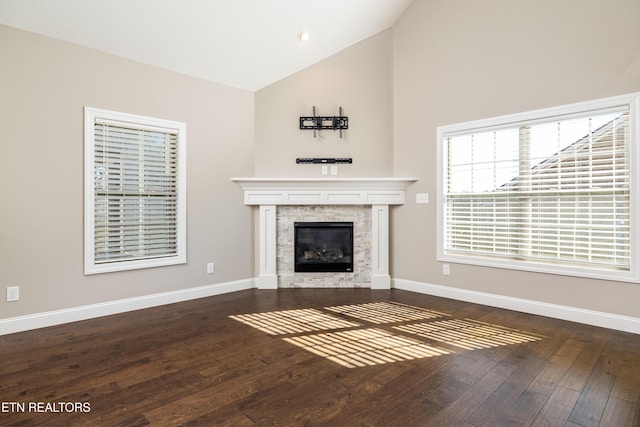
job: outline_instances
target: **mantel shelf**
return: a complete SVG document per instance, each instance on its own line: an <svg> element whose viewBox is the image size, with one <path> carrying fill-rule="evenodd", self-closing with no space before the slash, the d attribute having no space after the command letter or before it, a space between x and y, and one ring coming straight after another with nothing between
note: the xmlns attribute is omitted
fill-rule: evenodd
<svg viewBox="0 0 640 427"><path fill-rule="evenodd" d="M337 204L396 205L405 203L405 191L412 184L417 181L417 178L397 177L383 177L361 178L356 177L332 178L314 178L240 177L230 179L239 185L244 191L244 204L249 205L288 205Z"/></svg>

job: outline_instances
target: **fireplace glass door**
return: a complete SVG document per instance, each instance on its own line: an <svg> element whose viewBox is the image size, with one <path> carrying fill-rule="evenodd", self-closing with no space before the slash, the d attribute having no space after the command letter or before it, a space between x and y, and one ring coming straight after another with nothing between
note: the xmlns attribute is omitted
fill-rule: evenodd
<svg viewBox="0 0 640 427"><path fill-rule="evenodd" d="M353 222L294 222L294 229L295 261L294 272L353 272Z"/></svg>

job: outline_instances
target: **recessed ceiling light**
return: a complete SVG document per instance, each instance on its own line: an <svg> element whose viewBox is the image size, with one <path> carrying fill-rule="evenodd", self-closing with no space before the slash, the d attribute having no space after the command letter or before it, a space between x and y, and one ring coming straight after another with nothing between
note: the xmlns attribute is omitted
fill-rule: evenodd
<svg viewBox="0 0 640 427"><path fill-rule="evenodd" d="M308 40L310 36L310 33L308 29L303 29L298 32L298 36L297 37L299 41L304 42Z"/></svg>

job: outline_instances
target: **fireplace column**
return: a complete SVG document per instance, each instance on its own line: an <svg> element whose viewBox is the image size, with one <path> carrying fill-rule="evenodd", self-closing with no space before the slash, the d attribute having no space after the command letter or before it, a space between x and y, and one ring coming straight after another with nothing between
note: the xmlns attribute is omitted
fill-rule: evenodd
<svg viewBox="0 0 640 427"><path fill-rule="evenodd" d="M389 253L388 249L389 243L389 222L388 205L372 205L372 236L371 285L371 289L391 289L391 281L389 271Z"/></svg>
<svg viewBox="0 0 640 427"><path fill-rule="evenodd" d="M258 289L278 289L278 279L276 269L276 246L277 242L276 229L276 205L260 205L259 231L259 258L260 256L259 269L260 269L256 284Z"/></svg>

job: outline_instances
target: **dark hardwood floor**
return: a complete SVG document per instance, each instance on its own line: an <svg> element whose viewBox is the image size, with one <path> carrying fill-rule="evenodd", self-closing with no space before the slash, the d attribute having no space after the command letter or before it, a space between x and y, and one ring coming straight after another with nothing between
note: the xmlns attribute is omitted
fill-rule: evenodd
<svg viewBox="0 0 640 427"><path fill-rule="evenodd" d="M205 426L304 425L349 426L640 426L640 336L468 303L397 290L373 291L366 289L293 289L273 291L245 291L0 337L0 426L88 426L201 425Z"/></svg>

